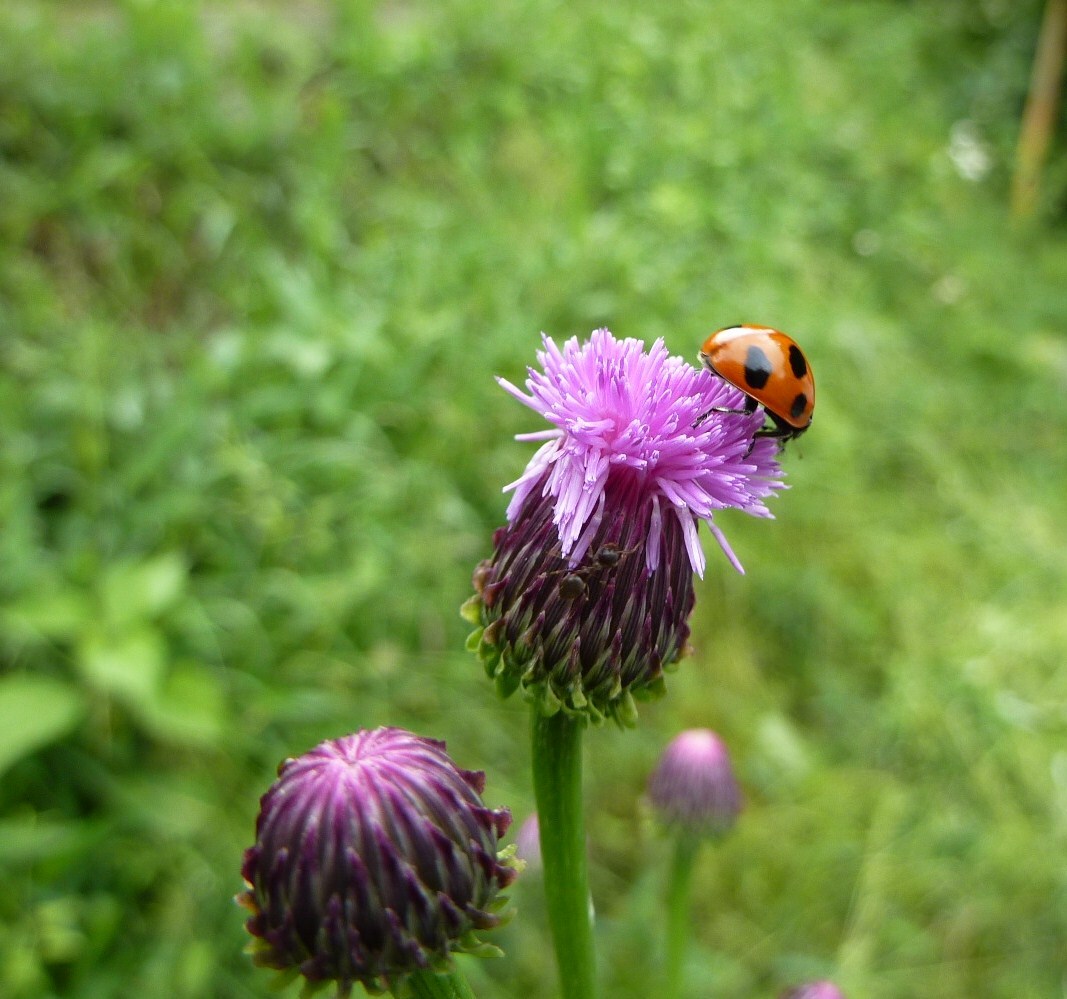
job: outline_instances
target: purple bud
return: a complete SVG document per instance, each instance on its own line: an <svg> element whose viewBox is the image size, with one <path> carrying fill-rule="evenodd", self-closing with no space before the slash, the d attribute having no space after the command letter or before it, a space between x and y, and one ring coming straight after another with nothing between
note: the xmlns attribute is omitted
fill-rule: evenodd
<svg viewBox="0 0 1067 999"><path fill-rule="evenodd" d="M654 517L653 504L637 490L612 490L592 550L579 565L570 565L560 553L551 497L530 497L515 522L496 534L494 558L481 564L475 574L475 587L486 580L470 605L469 620L482 626L475 647L487 671L505 697L520 686L549 715L560 709L600 722L607 716L626 726L635 720L634 696L648 698L662 693L665 667L669 668L686 650L689 633L688 618L695 602L692 573L680 527L671 521L664 525L655 573L646 569L647 526Z"/></svg>
<svg viewBox="0 0 1067 999"><path fill-rule="evenodd" d="M517 858L525 862L528 873L540 871L542 866L540 847L539 826L537 813L535 812L529 815L521 826L515 840Z"/></svg>
<svg viewBox="0 0 1067 999"><path fill-rule="evenodd" d="M245 925L255 940L254 961L264 967L296 970L311 982L336 982L342 995L357 981L371 991L384 989L409 972L447 966L449 954L478 946L472 932L499 924L500 890L514 879L515 871L497 861L498 842L512 820L507 809L489 810L480 799L485 774L459 769L445 751L445 744L395 728L377 728L322 743L299 758L284 761L277 780L261 799L255 844L245 852L242 874L249 888L236 899L253 914Z"/></svg>
<svg viewBox="0 0 1067 999"><path fill-rule="evenodd" d="M819 981L790 989L783 993L779 999L845 999L844 993L829 981Z"/></svg>
<svg viewBox="0 0 1067 999"><path fill-rule="evenodd" d="M708 729L690 729L679 734L667 747L649 781L648 796L659 817L667 824L701 835L722 835L734 825L741 808L741 794L734 775L728 751L720 738Z"/></svg>

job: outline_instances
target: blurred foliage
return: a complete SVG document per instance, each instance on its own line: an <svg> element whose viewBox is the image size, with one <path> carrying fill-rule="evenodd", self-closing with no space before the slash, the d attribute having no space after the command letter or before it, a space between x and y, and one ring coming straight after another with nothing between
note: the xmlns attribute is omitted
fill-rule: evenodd
<svg viewBox="0 0 1067 999"><path fill-rule="evenodd" d="M523 816L531 805L523 705L497 702L467 653L457 610L529 449L510 435L536 426L491 381L495 372L520 380L542 329L560 338L604 325L690 356L709 329L742 319L780 325L801 340L820 379L816 427L786 458L791 485L771 523L722 518L749 575L713 561L694 616L696 650L634 732L595 731L588 738L593 874L607 996L654 994L663 846L644 821L639 795L659 749L680 726L711 725L731 744L749 801L738 831L699 865L692 994L767 997L796 980L833 976L852 996L1017 999L1061 994L1067 933L1067 672L1067 537L1062 508L1067 489L1067 171L1062 128L1037 224L1014 232L1006 224L1006 188L1042 4L1004 0L802 0L589 4L212 2L8 0L0 14L0 986L4 997L258 996L269 986L242 953L238 861L276 762L329 736L388 721L445 739L461 764L489 771L488 797ZM519 917L501 934L507 959L465 965L480 996L552 995L537 884L518 886Z"/></svg>

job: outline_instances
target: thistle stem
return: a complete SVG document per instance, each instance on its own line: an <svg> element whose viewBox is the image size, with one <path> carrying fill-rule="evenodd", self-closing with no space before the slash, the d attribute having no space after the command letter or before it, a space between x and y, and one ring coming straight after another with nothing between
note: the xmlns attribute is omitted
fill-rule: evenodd
<svg viewBox="0 0 1067 999"><path fill-rule="evenodd" d="M596 994L595 957L586 854L582 790L582 746L583 720L572 718L561 711L547 718L535 707L533 711L532 742L533 776L538 818L546 902L560 978L560 993L563 999L592 999Z"/></svg>
<svg viewBox="0 0 1067 999"><path fill-rule="evenodd" d="M683 999L683 972L691 922L691 901L694 864L700 844L700 839L685 831L679 831L676 836L667 885L667 929L665 983L664 999Z"/></svg>
<svg viewBox="0 0 1067 999"><path fill-rule="evenodd" d="M474 995L464 977L458 969L442 973L428 971L419 971L407 976L406 983L415 999L474 999Z"/></svg>

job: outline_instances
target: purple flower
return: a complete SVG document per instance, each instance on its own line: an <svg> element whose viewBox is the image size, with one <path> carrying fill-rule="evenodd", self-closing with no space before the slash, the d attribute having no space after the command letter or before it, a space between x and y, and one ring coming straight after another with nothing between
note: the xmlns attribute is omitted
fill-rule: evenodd
<svg viewBox="0 0 1067 999"><path fill-rule="evenodd" d="M630 481L640 505L650 506L644 562L650 574L658 567L666 519L677 521L693 571L702 577L706 561L696 533L699 521L705 521L737 571L744 571L712 518L715 511L733 507L755 516L771 517L763 501L781 485L777 442L767 438L754 439L764 415L715 412L743 408L745 395L703 368L697 370L680 358L670 356L660 339L646 353L642 340L618 340L606 329L597 329L583 345L573 336L560 350L551 338L543 335L544 350L537 353L544 373L528 368L527 393L500 377L502 387L557 428L518 436L520 440L545 440L519 479L504 488L515 491L506 515L514 524L531 494L551 495L561 554L576 566L587 552L602 520L614 480Z"/></svg>
<svg viewBox="0 0 1067 999"><path fill-rule="evenodd" d="M450 953L478 949L475 931L498 925L504 900L497 893L514 879L515 871L497 860L498 841L511 821L507 809L489 810L481 800L485 774L458 769L441 743L394 728L380 728L325 742L300 757L283 762L276 782L262 798L254 845L245 852L242 874L249 888L237 900L253 913L246 926L254 938L254 962L270 968L296 970L310 982L336 982L341 995L358 982L370 990L389 988L409 972L447 967Z"/></svg>
<svg viewBox="0 0 1067 999"><path fill-rule="evenodd" d="M733 826L741 809L741 797L726 746L716 734L707 729L690 729L679 734L666 748L649 780L648 797L659 818L673 827L698 835L721 835Z"/></svg>
<svg viewBox="0 0 1067 999"><path fill-rule="evenodd" d="M664 673L685 651L693 602L693 572L702 575L706 564L697 529L703 520L737 569L742 568L713 519L715 511L733 507L762 518L771 516L763 501L782 486L775 440L755 437L763 422L760 413L743 413L744 396L719 378L668 354L661 340L646 351L641 340L618 340L601 328L585 344L572 337L561 349L547 336L538 357L544 371L530 369L525 392L501 378L500 383L510 394L542 415L554 427L518 438L544 441L521 477L506 488L514 491L505 526L494 535L494 554L475 570L475 597L464 607L465 616L480 628L470 640L503 696L521 687L548 715L558 710L631 725L637 715L633 698L662 694Z"/></svg>
<svg viewBox="0 0 1067 999"><path fill-rule="evenodd" d="M844 994L832 983L828 981L818 981L787 990L781 995L780 999L845 999Z"/></svg>

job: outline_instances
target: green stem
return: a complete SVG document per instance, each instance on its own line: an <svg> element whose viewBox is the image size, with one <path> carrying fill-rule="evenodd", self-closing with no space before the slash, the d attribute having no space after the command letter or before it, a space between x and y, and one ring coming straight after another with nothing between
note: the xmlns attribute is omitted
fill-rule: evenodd
<svg viewBox="0 0 1067 999"><path fill-rule="evenodd" d="M406 983L415 999L474 999L474 995L464 977L456 968L450 972L440 973L429 971L415 972L406 977Z"/></svg>
<svg viewBox="0 0 1067 999"><path fill-rule="evenodd" d="M586 854L582 790L582 745L583 721L569 717L561 711L547 718L535 707L533 711L532 742L533 773L547 909L555 947L562 999L591 999L596 995L595 958Z"/></svg>
<svg viewBox="0 0 1067 999"><path fill-rule="evenodd" d="M683 972L691 922L691 901L694 864L700 844L699 838L685 832L677 832L667 886L667 930L665 984L664 999L681 999L683 992Z"/></svg>

